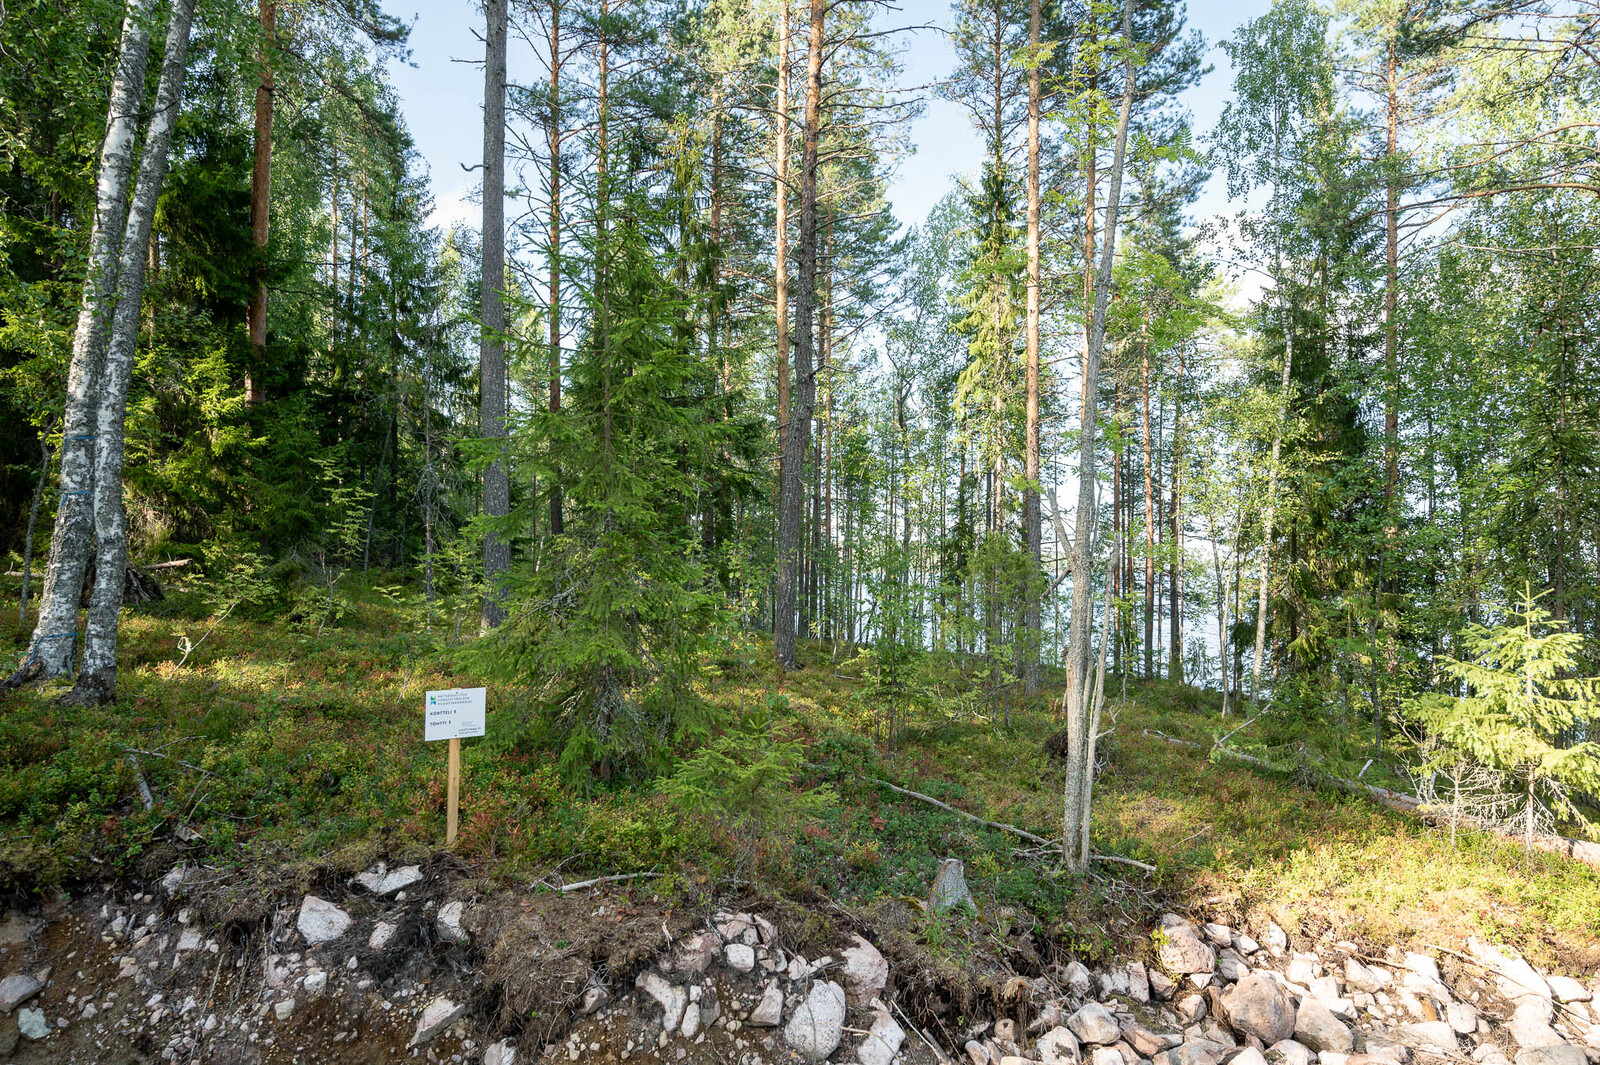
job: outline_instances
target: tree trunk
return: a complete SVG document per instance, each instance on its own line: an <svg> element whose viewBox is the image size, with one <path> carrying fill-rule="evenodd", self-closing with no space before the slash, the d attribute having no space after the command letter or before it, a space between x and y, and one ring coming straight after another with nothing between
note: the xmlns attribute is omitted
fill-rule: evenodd
<svg viewBox="0 0 1600 1065"><path fill-rule="evenodd" d="M1181 445L1183 368L1180 354L1176 367L1176 378L1174 382L1174 421L1171 439L1172 459L1171 488L1171 504L1168 515L1171 550L1169 565L1169 678L1180 684L1184 682L1182 631L1181 571L1183 548L1181 518Z"/></svg>
<svg viewBox="0 0 1600 1065"><path fill-rule="evenodd" d="M504 284L504 135L505 125L507 0L486 0L486 53L483 138L482 245L480 380L480 433L487 439L503 441L506 435L505 365L503 339L505 320L502 289ZM510 563L509 545L495 531L485 535L483 560L485 591L480 624L484 631L497 627L504 619L505 579ZM484 473L482 493L483 514L492 519L505 516L509 510L509 479L504 455L497 457Z"/></svg>
<svg viewBox="0 0 1600 1065"><path fill-rule="evenodd" d="M41 465L29 511L29 516L26 528L23 558L22 580L19 601L19 626L25 623L30 590L34 538L39 514L52 460L52 451L49 440L50 425L46 424L40 429Z"/></svg>
<svg viewBox="0 0 1600 1065"><path fill-rule="evenodd" d="M83 589L92 529L97 397L109 325L114 308L127 193L142 99L149 40L146 26L153 0L129 0L109 100L107 123L100 156L95 211L68 376L60 470L61 501L57 511L38 618L26 660L0 687L11 689L35 680L62 676L72 669L77 631L77 612Z"/></svg>
<svg viewBox="0 0 1600 1065"><path fill-rule="evenodd" d="M803 463L809 443L815 386L813 363L815 292L818 255L817 182L824 21L828 0L810 0L810 25L803 127L800 230L798 244L795 313L795 393L780 463L778 550L779 560L775 601L775 654L780 668L798 669L795 633L803 498Z"/></svg>
<svg viewBox="0 0 1600 1065"><path fill-rule="evenodd" d="M789 0L780 0L775 127L776 173L774 192L775 204L775 275L774 286L775 304L777 419L780 466L786 450L784 444L791 416L790 399L788 280L788 202L789 180L788 148L790 39ZM782 468L779 472L781 492Z"/></svg>
<svg viewBox="0 0 1600 1065"><path fill-rule="evenodd" d="M553 415L561 410L561 325L562 315L561 292L561 180L561 73L562 67L560 18L563 0L550 0L549 45L550 91L547 131L550 173L548 275L549 353L550 365L549 410ZM558 477L552 480L550 495L550 528L552 536L560 536L564 531L562 487Z"/></svg>
<svg viewBox="0 0 1600 1065"><path fill-rule="evenodd" d="M1155 576L1154 463L1152 445L1150 410L1150 391L1151 369L1148 336L1143 339L1142 368L1142 426L1145 522L1145 544L1143 602L1143 671L1146 678L1154 677L1153 647L1154 639Z"/></svg>
<svg viewBox="0 0 1600 1065"><path fill-rule="evenodd" d="M1022 510L1023 534L1028 576L1024 594L1023 638L1018 641L1023 691L1025 696L1037 695L1040 685L1040 587L1042 559L1042 534L1039 491L1040 461L1039 391L1040 385L1040 242L1041 0L1031 0L1029 17L1030 57L1028 77L1026 258L1027 262L1026 319L1025 482Z"/></svg>
<svg viewBox="0 0 1600 1065"><path fill-rule="evenodd" d="M1092 566L1095 537L1096 453L1096 392L1105 336L1127 136L1134 91L1134 68L1131 48L1133 0L1126 0L1123 13L1123 38L1130 46L1125 63L1125 83L1120 108L1108 195L1104 236L1095 279L1087 349L1084 361L1082 418L1079 469L1079 493L1072 565L1073 597L1067 654L1068 692L1077 696L1067 708L1068 754L1063 816L1063 858L1069 868L1080 871L1088 867L1088 806L1093 775L1090 694L1088 690L1093 601Z"/></svg>
<svg viewBox="0 0 1600 1065"><path fill-rule="evenodd" d="M254 102L254 152L250 206L252 242L258 256L257 270L264 269L264 257L269 235L269 226L272 131L275 96L275 77L273 67L275 40L276 0L260 0L258 10L261 38L259 56L259 73ZM246 402L254 406L264 400L267 289L265 279L258 278L247 309L247 325L251 348L250 362L245 375Z"/></svg>
<svg viewBox="0 0 1600 1065"><path fill-rule="evenodd" d="M148 249L156 207L167 169L169 144L179 115L195 0L173 0L155 107L147 127L138 174L121 248L116 302L98 397L94 513L97 548L96 571L86 629L83 668L65 702L88 706L108 701L115 695L118 623L127 577L126 517L123 498L124 426L133 361L138 338Z"/></svg>

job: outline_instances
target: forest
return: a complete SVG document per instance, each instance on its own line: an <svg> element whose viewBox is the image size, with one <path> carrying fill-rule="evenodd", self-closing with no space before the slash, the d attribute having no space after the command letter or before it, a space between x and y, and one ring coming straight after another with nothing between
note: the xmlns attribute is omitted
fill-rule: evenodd
<svg viewBox="0 0 1600 1065"><path fill-rule="evenodd" d="M376 854L440 836L439 756L415 726L424 687L486 686L489 735L466 746L463 861L662 877L662 892L729 875L851 898L925 892L931 852L964 854L973 886L1057 929L1085 918L1077 885L1149 872L1161 898L1288 861L1295 848L1352 847L1409 893L1434 876L1512 907L1499 922L1596 943L1600 754L1600 12L1594 0L1274 0L1218 41L1203 38L1179 0L970 0L900 7L885 0L484 0L456 12L482 48L459 59L481 84L482 155L458 160L474 191L467 222L443 222L394 77L411 61L415 17L377 0L13 0L0 11L0 544L10 605L0 635L0 883L23 894L192 856ZM915 225L895 215L893 190L920 166L914 121L932 104L959 108L982 150ZM1043 842L1034 853L949 840L958 816ZM938 799L951 819L886 833L878 804ZM1224 770L1249 811L1172 814ZM1429 830L1350 810L1367 795L1425 813ZM929 84L906 73L933 33L954 60ZM1493 875L1441 860L1464 827ZM1421 832L1415 855L1379 858L1373 834ZM1192 117L1202 84L1223 95L1214 123ZM1184 816L1226 825L1180 840Z"/></svg>

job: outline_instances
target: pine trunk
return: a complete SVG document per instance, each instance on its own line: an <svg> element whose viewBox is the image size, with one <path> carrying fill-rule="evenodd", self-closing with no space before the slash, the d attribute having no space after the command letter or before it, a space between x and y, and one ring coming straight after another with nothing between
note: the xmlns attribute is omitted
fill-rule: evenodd
<svg viewBox="0 0 1600 1065"><path fill-rule="evenodd" d="M275 90L272 50L275 42L276 0L260 0L258 11L261 37L258 80L254 103L254 152L251 191L251 222L252 242L258 256L264 256L269 234L271 161ZM246 402L252 406L265 399L263 378L265 363L267 291L265 278L258 278L247 311L247 325L251 348L251 356L245 379ZM257 269L264 269L264 263L258 260Z"/></svg>
<svg viewBox="0 0 1600 1065"><path fill-rule="evenodd" d="M1018 641L1023 692L1026 697L1038 694L1040 683L1040 585L1042 558L1042 535L1039 492L1040 462L1039 390L1040 386L1040 147L1041 89L1040 53L1041 37L1041 0L1031 0L1029 17L1030 59L1028 79L1026 264L1027 270L1026 314L1025 484L1022 507L1022 518L1028 582L1024 589L1023 638Z"/></svg>
<svg viewBox="0 0 1600 1065"><path fill-rule="evenodd" d="M504 137L505 125L507 0L486 0L486 54L483 137L482 246L480 380L480 433L489 440L503 441L506 435L505 362L502 336L505 324L503 297L504 273ZM485 631L497 627L504 619L505 580L510 562L509 546L495 531L485 535L483 559L485 590L480 626ZM509 512L509 476L503 455L491 464L483 475L482 510L489 519L504 517Z"/></svg>

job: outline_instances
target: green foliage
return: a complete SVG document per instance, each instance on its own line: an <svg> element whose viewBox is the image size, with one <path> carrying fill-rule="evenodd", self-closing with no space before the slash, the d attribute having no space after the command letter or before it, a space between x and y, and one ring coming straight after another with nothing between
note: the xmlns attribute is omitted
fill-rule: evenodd
<svg viewBox="0 0 1600 1065"><path fill-rule="evenodd" d="M806 759L806 748L794 734L793 724L783 720L787 707L782 697L770 697L766 705L745 714L736 727L730 728L699 751L682 759L671 775L662 779L661 791L686 814L708 814L746 831L794 825L804 819L817 816L837 800L830 787L798 789L797 779Z"/></svg>

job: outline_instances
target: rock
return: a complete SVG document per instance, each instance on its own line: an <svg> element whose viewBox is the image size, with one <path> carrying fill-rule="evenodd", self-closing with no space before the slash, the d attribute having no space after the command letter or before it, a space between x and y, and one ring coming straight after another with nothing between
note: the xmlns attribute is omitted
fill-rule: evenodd
<svg viewBox="0 0 1600 1065"><path fill-rule="evenodd" d="M465 911L464 903L460 900L452 900L440 908L435 923L440 938L449 943L465 944L470 936L462 924Z"/></svg>
<svg viewBox="0 0 1600 1065"><path fill-rule="evenodd" d="M990 1056L986 1048L980 1043L975 1040L969 1040L964 1044L964 1049L972 1065L990 1065Z"/></svg>
<svg viewBox="0 0 1600 1065"><path fill-rule="evenodd" d="M1291 960L1285 971L1286 978L1292 983L1308 987L1320 974L1321 967L1319 959L1315 954L1297 953Z"/></svg>
<svg viewBox="0 0 1600 1065"><path fill-rule="evenodd" d="M657 973L647 970L638 977L636 985L663 1007L663 1029L668 1032L674 1031L682 1020L688 1003L688 996L682 988L669 983Z"/></svg>
<svg viewBox="0 0 1600 1065"><path fill-rule="evenodd" d="M190 928L184 930L180 936L175 949L177 953L191 952L201 949L204 943L203 936L198 929Z"/></svg>
<svg viewBox="0 0 1600 1065"><path fill-rule="evenodd" d="M1216 972L1224 980L1230 982L1236 982L1244 978L1250 971L1249 966L1240 955L1231 948L1226 948L1219 953L1216 964Z"/></svg>
<svg viewBox="0 0 1600 1065"><path fill-rule="evenodd" d="M1351 1032L1327 1007L1315 999L1309 997L1302 1000L1296 1015L1293 1035L1296 1041L1305 1045L1320 1055L1326 1052L1349 1054L1353 1051L1354 1044Z"/></svg>
<svg viewBox="0 0 1600 1065"><path fill-rule="evenodd" d="M1221 1065L1226 1048L1205 1040L1187 1040L1179 1046L1162 1052L1154 1059L1155 1065Z"/></svg>
<svg viewBox="0 0 1600 1065"><path fill-rule="evenodd" d="M1253 1047L1247 1047L1230 1059L1230 1065L1267 1065L1266 1058L1261 1051Z"/></svg>
<svg viewBox="0 0 1600 1065"><path fill-rule="evenodd" d="M1581 1002L1590 1002L1593 998L1593 993L1590 988L1578 981L1569 977L1555 975L1544 978L1557 1001L1564 1003Z"/></svg>
<svg viewBox="0 0 1600 1065"><path fill-rule="evenodd" d="M750 1012L746 1023L756 1027L776 1027L781 1023L785 997L777 980L769 982L759 1002Z"/></svg>
<svg viewBox="0 0 1600 1065"><path fill-rule="evenodd" d="M1290 996L1278 982L1260 973L1250 973L1221 996L1221 1005L1231 1027L1241 1035L1255 1037L1268 1047L1293 1037L1296 1029L1296 1013Z"/></svg>
<svg viewBox="0 0 1600 1065"><path fill-rule="evenodd" d="M1189 994L1175 1003L1178 1018L1183 1024L1188 1025L1196 1023L1206 1016L1207 1010L1205 999L1200 994Z"/></svg>
<svg viewBox="0 0 1600 1065"><path fill-rule="evenodd" d="M1310 1065L1312 1058L1312 1052L1305 1046L1291 1039L1285 1039L1272 1044L1265 1054L1270 1062L1276 1062L1280 1061L1285 1065Z"/></svg>
<svg viewBox="0 0 1600 1065"><path fill-rule="evenodd" d="M1154 997L1161 1001L1170 1001L1176 990L1176 984L1164 973L1157 969L1149 969L1148 974L1149 986Z"/></svg>
<svg viewBox="0 0 1600 1065"><path fill-rule="evenodd" d="M294 1011L297 1004L295 998L291 997L280 1000L274 1004L273 1008L274 1014L279 1021L287 1021Z"/></svg>
<svg viewBox="0 0 1600 1065"><path fill-rule="evenodd" d="M1587 1057L1581 1048L1567 1044L1556 1044L1548 1046L1524 1048L1518 1051L1514 1059L1514 1065L1587 1065Z"/></svg>
<svg viewBox="0 0 1600 1065"><path fill-rule="evenodd" d="M777 928L771 921L759 914L751 914L751 921L755 928L759 942L764 945L771 945L777 937Z"/></svg>
<svg viewBox="0 0 1600 1065"><path fill-rule="evenodd" d="M369 949L382 951L387 948L398 930L398 924L380 920L374 927L369 937Z"/></svg>
<svg viewBox="0 0 1600 1065"><path fill-rule="evenodd" d="M586 988L580 1007L580 1015L587 1015L593 1014L610 1000L610 992L602 983L592 982Z"/></svg>
<svg viewBox="0 0 1600 1065"><path fill-rule="evenodd" d="M514 1065L516 1058L516 1052L510 1041L499 1041L488 1046L485 1051L482 1065Z"/></svg>
<svg viewBox="0 0 1600 1065"><path fill-rule="evenodd" d="M1347 958L1344 963L1345 982L1351 987L1361 992L1374 993L1381 991L1385 983L1379 979L1377 972L1354 958Z"/></svg>
<svg viewBox="0 0 1600 1065"><path fill-rule="evenodd" d="M1076 1065L1081 1059L1081 1051L1079 1041L1071 1029L1058 1025L1037 1040L1036 1051L1041 1062L1045 1065Z"/></svg>
<svg viewBox="0 0 1600 1065"><path fill-rule="evenodd" d="M1499 948L1475 938L1468 940L1470 950L1478 962L1496 976L1497 986L1503 996L1515 1003L1529 997L1550 1000L1553 996L1551 987L1536 970L1512 950Z"/></svg>
<svg viewBox="0 0 1600 1065"><path fill-rule="evenodd" d="M905 1038L905 1032L886 1011L877 1011L867 1034L857 1049L857 1062L861 1065L892 1065Z"/></svg>
<svg viewBox="0 0 1600 1065"><path fill-rule="evenodd" d="M1148 1004L1151 999L1151 988L1147 969L1143 962L1133 961L1127 965L1128 993L1134 1000L1142 1004Z"/></svg>
<svg viewBox="0 0 1600 1065"><path fill-rule="evenodd" d="M740 941L752 946L759 940L759 934L751 914L734 914L723 911L714 916L713 925L724 942Z"/></svg>
<svg viewBox="0 0 1600 1065"><path fill-rule="evenodd" d="M1148 1059L1167 1048L1166 1040L1138 1024L1129 1024L1121 1029L1122 1038L1140 1057Z"/></svg>
<svg viewBox="0 0 1600 1065"><path fill-rule="evenodd" d="M0 983L0 1012L9 1013L41 991L44 984L31 974L16 973L6 976Z"/></svg>
<svg viewBox="0 0 1600 1065"><path fill-rule="evenodd" d="M945 912L956 908L975 909L964 875L964 864L959 858L945 858L939 860L929 895L929 909L935 912Z"/></svg>
<svg viewBox="0 0 1600 1065"><path fill-rule="evenodd" d="M305 895L297 920L297 928L308 944L314 946L337 939L347 931L353 921L350 915L332 903L313 895Z"/></svg>
<svg viewBox="0 0 1600 1065"><path fill-rule="evenodd" d="M708 984L703 987L699 1002L702 1025L708 1028L721 1017L720 1005L715 984Z"/></svg>
<svg viewBox="0 0 1600 1065"><path fill-rule="evenodd" d="M787 1044L809 1061L820 1062L829 1057L837 1047L841 1038L846 1006L846 997L843 987L832 981L821 981L813 985L805 1000L796 1009L784 1030L784 1038Z"/></svg>
<svg viewBox="0 0 1600 1065"><path fill-rule="evenodd" d="M1212 947L1203 942L1193 926L1172 915L1163 918L1159 939L1158 957L1161 964L1168 971L1182 975L1209 973L1214 970L1216 957Z"/></svg>
<svg viewBox="0 0 1600 1065"><path fill-rule="evenodd" d="M1450 1002L1446 1008L1445 1022L1457 1033L1463 1035L1469 1035L1476 1031L1479 1021L1478 1011L1470 1004L1458 1002Z"/></svg>
<svg viewBox="0 0 1600 1065"><path fill-rule="evenodd" d="M1012 1018L1002 1018L994 1022L993 1031L994 1039L999 1043L1017 1043L1017 1024Z"/></svg>
<svg viewBox="0 0 1600 1065"><path fill-rule="evenodd" d="M723 950L724 958L728 965L736 971L748 973L753 970L756 960L754 947L740 942L735 942L727 945Z"/></svg>
<svg viewBox="0 0 1600 1065"><path fill-rule="evenodd" d="M173 867L161 880L161 888L170 896L178 896L187 879L199 871L182 864Z"/></svg>
<svg viewBox="0 0 1600 1065"><path fill-rule="evenodd" d="M1090 1055L1090 1065L1125 1065L1122 1054L1112 1046L1101 1046L1093 1049Z"/></svg>
<svg viewBox="0 0 1600 1065"><path fill-rule="evenodd" d="M1512 1065L1499 1046L1491 1042L1485 1042L1474 1049L1471 1054L1472 1060L1483 1065Z"/></svg>
<svg viewBox="0 0 1600 1065"><path fill-rule="evenodd" d="M326 989L329 975L324 971L318 970L308 974L303 981L303 988L311 995L321 995Z"/></svg>
<svg viewBox="0 0 1600 1065"><path fill-rule="evenodd" d="M419 866L415 865L404 866L392 871L388 870L385 864L381 862L371 869L355 877L355 882L374 894L381 896L391 895L422 880L423 876Z"/></svg>
<svg viewBox="0 0 1600 1065"><path fill-rule="evenodd" d="M1072 961L1065 967L1064 978L1067 985L1079 995L1087 995L1094 982L1093 976L1086 967L1077 961Z"/></svg>
<svg viewBox="0 0 1600 1065"><path fill-rule="evenodd" d="M1120 1037L1121 1032L1114 1016L1105 1006L1092 1002L1082 1007L1068 1019L1067 1025L1081 1041L1091 1044L1108 1045L1117 1041Z"/></svg>
<svg viewBox="0 0 1600 1065"><path fill-rule="evenodd" d="M1202 930L1207 940L1219 947L1231 947L1233 935L1231 927L1220 923L1208 922L1203 925Z"/></svg>
<svg viewBox="0 0 1600 1065"><path fill-rule="evenodd" d="M22 1008L17 1015L17 1029L23 1037L35 1041L44 1039L49 1035L50 1029L42 1010L31 1008Z"/></svg>
<svg viewBox="0 0 1600 1065"><path fill-rule="evenodd" d="M673 955L671 964L674 971L688 975L699 975L704 973L721 950L721 941L714 931L701 931L683 941Z"/></svg>
<svg viewBox="0 0 1600 1065"><path fill-rule="evenodd" d="M844 959L843 978L848 1004L859 1007L864 1006L881 993L887 982L889 974L888 963L874 945L859 935L853 935L855 945L841 951Z"/></svg>
<svg viewBox="0 0 1600 1065"><path fill-rule="evenodd" d="M1402 1043L1395 1042L1376 1032L1367 1032L1365 1040L1365 1051L1367 1056L1378 1062L1390 1065L1405 1065L1411 1058L1410 1048ZM1454 1044L1446 1044L1447 1048Z"/></svg>
<svg viewBox="0 0 1600 1065"><path fill-rule="evenodd" d="M691 1039L700 1032L702 1025L702 1015L700 1005L696 1002L689 1002L685 1009L679 1029L684 1038Z"/></svg>
<svg viewBox="0 0 1600 1065"><path fill-rule="evenodd" d="M1553 1046L1564 1042L1547 1021L1550 1015L1548 1002L1529 997L1517 1005L1510 1021L1506 1023L1506 1029L1520 1048L1539 1048Z"/></svg>
<svg viewBox="0 0 1600 1065"><path fill-rule="evenodd" d="M1260 951L1260 944L1254 939L1245 933L1236 933L1233 944L1235 949L1241 954L1247 956Z"/></svg>
<svg viewBox="0 0 1600 1065"><path fill-rule="evenodd" d="M447 1029L466 1013L466 1006L456 1004L449 999L441 996L429 1002L418 1019L415 1031L407 1047L414 1048L427 1044Z"/></svg>
<svg viewBox="0 0 1600 1065"><path fill-rule="evenodd" d="M1400 1026L1396 1033L1405 1041L1420 1048L1453 1054L1457 1049L1456 1030L1449 1024L1442 1021L1412 1023Z"/></svg>
<svg viewBox="0 0 1600 1065"><path fill-rule="evenodd" d="M1266 944L1270 951L1277 955L1287 950L1288 944L1287 936L1283 929L1274 922L1269 921L1265 938Z"/></svg>

